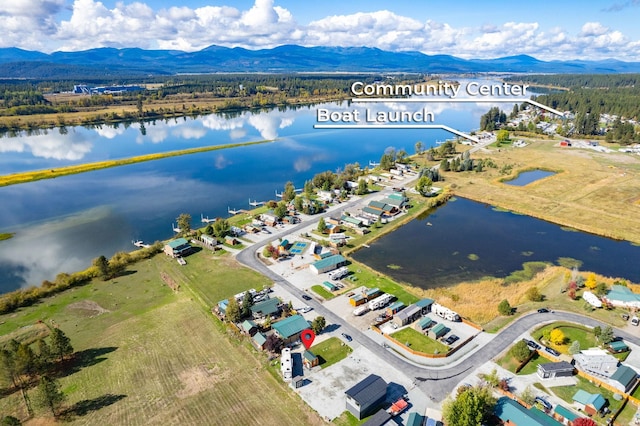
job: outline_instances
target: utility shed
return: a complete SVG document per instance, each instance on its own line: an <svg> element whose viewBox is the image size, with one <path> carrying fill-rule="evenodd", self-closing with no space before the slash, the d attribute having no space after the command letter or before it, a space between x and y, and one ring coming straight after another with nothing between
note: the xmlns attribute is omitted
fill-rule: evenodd
<svg viewBox="0 0 640 426"><path fill-rule="evenodd" d="M426 315L427 313L431 312L431 308L435 300L427 298L423 298L414 304L420 307L422 311L422 315Z"/></svg>
<svg viewBox="0 0 640 426"><path fill-rule="evenodd" d="M618 341L613 341L609 343L609 350L612 352L617 353L629 351L629 347L621 340L616 340Z"/></svg>
<svg viewBox="0 0 640 426"><path fill-rule="evenodd" d="M422 314L421 308L415 304L411 304L405 309L397 313L394 317L394 321L398 326L403 326L412 322L419 318Z"/></svg>
<svg viewBox="0 0 640 426"><path fill-rule="evenodd" d="M386 399L387 383L379 376L372 374L361 381L345 392L346 398L346 409L352 413L356 418L360 420L376 411Z"/></svg>
<svg viewBox="0 0 640 426"><path fill-rule="evenodd" d="M328 272L343 266L347 265L347 260L341 255L337 254L322 259L315 262L310 265L309 269L317 275L323 273Z"/></svg>
<svg viewBox="0 0 640 426"><path fill-rule="evenodd" d="M411 412L407 420L406 426L422 426L424 423L425 418L423 416L416 412Z"/></svg>
<svg viewBox="0 0 640 426"><path fill-rule="evenodd" d="M433 324L433 320L429 317L425 317L418 321L418 327L420 330L424 330L432 326Z"/></svg>
<svg viewBox="0 0 640 426"><path fill-rule="evenodd" d="M437 339L447 334L450 330L449 328L444 325L444 324L441 323L436 325L431 329L430 329L428 333L430 338L431 337Z"/></svg>

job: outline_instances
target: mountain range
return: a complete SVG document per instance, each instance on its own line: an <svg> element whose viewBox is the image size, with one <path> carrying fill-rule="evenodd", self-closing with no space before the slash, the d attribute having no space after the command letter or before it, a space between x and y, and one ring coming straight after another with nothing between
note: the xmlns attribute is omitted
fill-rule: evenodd
<svg viewBox="0 0 640 426"><path fill-rule="evenodd" d="M66 78L96 78L149 75L167 75L183 73L215 73L248 72L284 73L297 72L409 72L432 73L478 73L491 72L514 73L617 73L640 72L640 62L625 62L617 60L586 61L582 60L554 61L542 61L527 55L510 56L492 59L463 59L448 55L428 55L415 51L393 52L367 47L306 47L294 45L284 45L270 49L250 50L239 48L230 48L213 45L199 51L189 52L174 50L148 50L137 48L99 48L82 51L45 53L14 48L0 48L0 78L55 79Z"/></svg>

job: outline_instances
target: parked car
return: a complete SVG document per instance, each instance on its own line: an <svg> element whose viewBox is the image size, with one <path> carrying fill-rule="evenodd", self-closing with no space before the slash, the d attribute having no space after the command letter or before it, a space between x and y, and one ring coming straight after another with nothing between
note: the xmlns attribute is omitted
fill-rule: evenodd
<svg viewBox="0 0 640 426"><path fill-rule="evenodd" d="M312 310L312 308L308 306L304 306L296 310L301 313L306 313Z"/></svg>
<svg viewBox="0 0 640 426"><path fill-rule="evenodd" d="M540 403L545 409L546 410L551 410L552 406L550 403L543 398L538 396L538 397L535 398L535 402Z"/></svg>
<svg viewBox="0 0 640 426"><path fill-rule="evenodd" d="M456 342L460 338L456 335L449 335L444 341L447 345L451 345Z"/></svg>
<svg viewBox="0 0 640 426"><path fill-rule="evenodd" d="M541 346L534 341L526 339L523 339L523 340L531 350L536 350L541 349Z"/></svg>
<svg viewBox="0 0 640 426"><path fill-rule="evenodd" d="M541 308L536 311L539 313L547 313L550 311L546 308Z"/></svg>
<svg viewBox="0 0 640 426"><path fill-rule="evenodd" d="M545 351L557 357L561 356L560 355L560 353L554 349L549 347L545 347Z"/></svg>
<svg viewBox="0 0 640 426"><path fill-rule="evenodd" d="M302 297L304 300L310 300L313 299L309 296L305 294L303 294Z"/></svg>
<svg viewBox="0 0 640 426"><path fill-rule="evenodd" d="M341 333L342 337L349 342L353 341L352 340L352 337L349 335L345 333Z"/></svg>

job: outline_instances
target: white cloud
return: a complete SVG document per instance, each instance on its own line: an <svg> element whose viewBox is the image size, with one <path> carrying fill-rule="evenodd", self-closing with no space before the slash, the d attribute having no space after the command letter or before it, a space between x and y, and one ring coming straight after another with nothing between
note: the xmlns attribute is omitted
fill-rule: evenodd
<svg viewBox="0 0 640 426"><path fill-rule="evenodd" d="M545 22L489 22L475 26L461 26L432 19L423 21L387 10L328 16L310 22L306 25L299 25L290 11L274 4L274 0L255 0L252 6L244 10L229 6L207 6L192 8L187 5L156 9L144 1L118 1L112 7L98 0L74 0L70 7L71 15L60 20L60 13L65 6L65 0L16 0L3 2L0 6L0 46L13 46L41 50L83 50L96 47L138 47L195 51L213 45L254 49L275 47L284 44L298 44L306 46L366 46L395 51L416 50L429 54L449 54L466 58L491 58L519 54L528 54L546 60L573 57L600 59L607 57L639 61L638 42L618 30L589 19L576 29L542 27Z"/></svg>
<svg viewBox="0 0 640 426"><path fill-rule="evenodd" d="M4 141L0 146L0 152L31 152L34 157L59 160L76 161L81 160L87 153L91 152L93 145L87 140L77 133L73 133L66 135L61 135L58 133L50 133L46 135L25 136L18 138L10 138Z"/></svg>

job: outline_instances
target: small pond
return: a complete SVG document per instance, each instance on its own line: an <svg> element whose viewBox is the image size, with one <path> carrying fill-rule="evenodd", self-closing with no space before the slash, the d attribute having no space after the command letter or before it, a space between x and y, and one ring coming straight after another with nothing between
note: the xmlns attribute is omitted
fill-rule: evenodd
<svg viewBox="0 0 640 426"><path fill-rule="evenodd" d="M506 184L516 186L524 186L541 179L556 174L555 172L543 170L536 170L528 171L520 173L515 179L503 182Z"/></svg>

